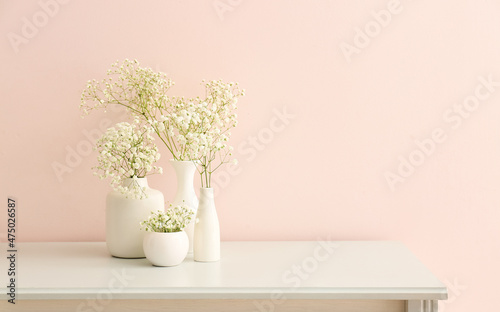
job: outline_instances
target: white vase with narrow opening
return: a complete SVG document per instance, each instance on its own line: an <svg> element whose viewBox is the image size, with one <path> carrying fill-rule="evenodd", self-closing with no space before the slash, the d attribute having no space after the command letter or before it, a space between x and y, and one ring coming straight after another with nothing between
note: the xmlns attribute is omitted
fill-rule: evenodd
<svg viewBox="0 0 500 312"><path fill-rule="evenodd" d="M198 209L195 220L194 237L194 260L202 262L212 262L220 260L220 231L219 222L214 201L214 192L213 188L200 188L200 199Z"/></svg>
<svg viewBox="0 0 500 312"><path fill-rule="evenodd" d="M164 210L164 196L160 191L149 188L147 178L143 178L137 178L135 181L131 178L124 180L122 185L128 187L133 183L138 183L139 186L145 188L144 191L148 197L144 199L132 199L121 193L116 191L112 191L107 195L106 204L106 243L108 250L112 256L123 258L145 258L143 247L144 231L142 231L140 223L148 218L153 211Z"/></svg>
<svg viewBox="0 0 500 312"><path fill-rule="evenodd" d="M194 215L196 215L199 203L199 202L194 189L194 175L196 171L196 164L192 161L179 161L171 159L170 162L176 173L177 181L177 189L176 194L172 202L174 206L182 205L194 212ZM194 220L194 219L188 224L184 230L188 236L189 244L188 253L193 253Z"/></svg>

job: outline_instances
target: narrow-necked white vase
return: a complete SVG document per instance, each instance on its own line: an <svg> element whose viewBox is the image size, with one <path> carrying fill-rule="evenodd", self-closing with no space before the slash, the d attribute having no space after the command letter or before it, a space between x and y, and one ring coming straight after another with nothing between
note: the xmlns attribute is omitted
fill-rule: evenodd
<svg viewBox="0 0 500 312"><path fill-rule="evenodd" d="M213 188L200 188L200 200L195 220L194 237L194 260L202 262L211 262L220 260L220 231L219 222L214 201L214 193Z"/></svg>
<svg viewBox="0 0 500 312"><path fill-rule="evenodd" d="M196 216L199 202L194 189L194 175L196 171L196 165L191 161L183 161L169 160L176 173L177 181L177 189L176 194L172 203L174 206L183 205L187 208L192 210ZM188 236L189 244L189 248L188 253L193 253L194 220L194 219L188 224L184 230Z"/></svg>

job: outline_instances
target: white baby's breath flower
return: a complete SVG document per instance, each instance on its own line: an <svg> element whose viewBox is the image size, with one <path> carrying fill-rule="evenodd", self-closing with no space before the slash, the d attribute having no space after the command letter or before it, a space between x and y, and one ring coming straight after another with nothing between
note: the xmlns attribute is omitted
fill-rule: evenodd
<svg viewBox="0 0 500 312"><path fill-rule="evenodd" d="M99 152L98 159L98 166L94 167L95 171L94 174L99 175L100 179L111 178L111 184L114 189L132 198L142 199L146 197L144 189L138 186L137 179L153 173L160 173L161 168L155 166L153 171L153 164L159 157L158 148L153 144L153 139L145 135L147 130L140 131L140 127L136 123L130 124L126 122L122 122L108 129L100 139L96 143L96 148ZM132 178L134 183L125 187L121 184L128 178Z"/></svg>
<svg viewBox="0 0 500 312"><path fill-rule="evenodd" d="M210 187L210 176L222 164L228 163L232 155L231 151L226 143L231 136L229 130L238 124L236 111L238 99L245 95L245 90L240 88L238 83L231 82L226 83L221 80L201 81L205 89L205 98L190 98L171 96L167 96L167 92L175 84L163 73L154 71L150 68L144 68L140 66L138 60L126 60L121 63L117 62L113 64L108 72L108 78L101 81L90 80L82 94L80 107L84 116L94 109L106 109L109 104L125 106L130 114L135 117L134 124L146 126L147 131L144 137L148 140L153 139L150 135L154 132L161 140L172 154L174 160L195 161L199 164L203 187ZM138 149L132 144L140 138L132 132L122 131L114 135L128 138L122 146L135 155ZM130 168L125 169L134 171L140 168L149 168L153 159L158 160L159 156L141 158L142 162L136 161L129 161Z"/></svg>
<svg viewBox="0 0 500 312"><path fill-rule="evenodd" d="M170 208L165 211L166 212L160 210L156 212L151 212L151 216L146 220L142 221L140 224L142 229L146 231L153 232L161 232L165 233L170 232L179 232L183 230L191 221L194 215L194 211L183 206L175 206L170 205Z"/></svg>

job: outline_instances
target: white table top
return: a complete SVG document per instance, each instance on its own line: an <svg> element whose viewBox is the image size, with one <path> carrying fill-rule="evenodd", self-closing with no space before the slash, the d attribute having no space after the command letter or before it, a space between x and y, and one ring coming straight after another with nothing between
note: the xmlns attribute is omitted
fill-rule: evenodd
<svg viewBox="0 0 500 312"><path fill-rule="evenodd" d="M223 242L221 246L221 261L213 263L194 262L190 256L180 265L175 267L154 267L145 259L118 259L110 256L104 243L17 243L17 270L18 276L17 285L18 299L82 299L96 296L101 292L112 291L115 299L268 299L271 293L281 292L289 299L369 299L392 300L421 300L432 299L443 300L447 298L447 289L402 243L387 241L355 242L311 242ZM0 262L0 272L6 275L7 264L5 255ZM0 300L7 299L6 292L0 292ZM0 246L5 252L7 245L3 242Z"/></svg>

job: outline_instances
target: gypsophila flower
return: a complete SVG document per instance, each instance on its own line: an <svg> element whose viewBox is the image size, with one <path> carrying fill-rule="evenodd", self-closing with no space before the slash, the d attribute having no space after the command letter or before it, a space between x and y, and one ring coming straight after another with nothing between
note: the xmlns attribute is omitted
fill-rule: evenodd
<svg viewBox="0 0 500 312"><path fill-rule="evenodd" d="M142 178L150 174L157 173L162 173L162 168L153 165L160 157L157 146L153 143L154 139L152 136L153 129L145 125L130 124L126 122L122 122L108 129L96 143L95 149L99 151L98 158L98 166L94 167L94 175L96 175L101 179L111 178L111 185L113 189L129 197L136 199L143 199L147 197L144 188L141 188L137 182L137 178ZM128 185L123 185L125 180L132 177L133 181Z"/></svg>
<svg viewBox="0 0 500 312"><path fill-rule="evenodd" d="M126 59L121 66L117 61L108 72L108 78L101 81L92 80L88 82L87 87L82 94L80 107L85 116L92 110L101 108L106 109L107 105L114 104L125 106L132 115L140 118L141 124L150 126L172 154L174 160L187 161L194 161L199 165L202 187L211 187L211 174L223 164L229 163L232 156L232 147L227 144L231 136L231 128L236 127L238 123L236 114L238 98L245 95L245 90L239 88L238 83L225 83L221 80L201 81L205 89L205 98L170 97L165 94L175 84L165 74L155 72L150 68L141 68L137 60L131 61Z"/></svg>
<svg viewBox="0 0 500 312"><path fill-rule="evenodd" d="M142 68L137 60L132 61L125 59L121 65L118 61L111 65L111 69L107 71L108 78L101 81L89 80L85 89L82 93L80 107L84 116L92 110L102 108L106 109L107 105L112 104L119 104L128 107L133 114L140 115L147 114L155 105L163 105L166 100L166 93L174 83L166 77L166 74L159 72L155 72L150 68Z"/></svg>
<svg viewBox="0 0 500 312"><path fill-rule="evenodd" d="M170 232L179 232L183 230L191 221L194 215L193 211L183 206L174 206L170 205L170 208L164 212L160 210L156 212L151 212L151 216L146 220L140 223L142 229L146 231L153 232L161 232L165 233Z"/></svg>

